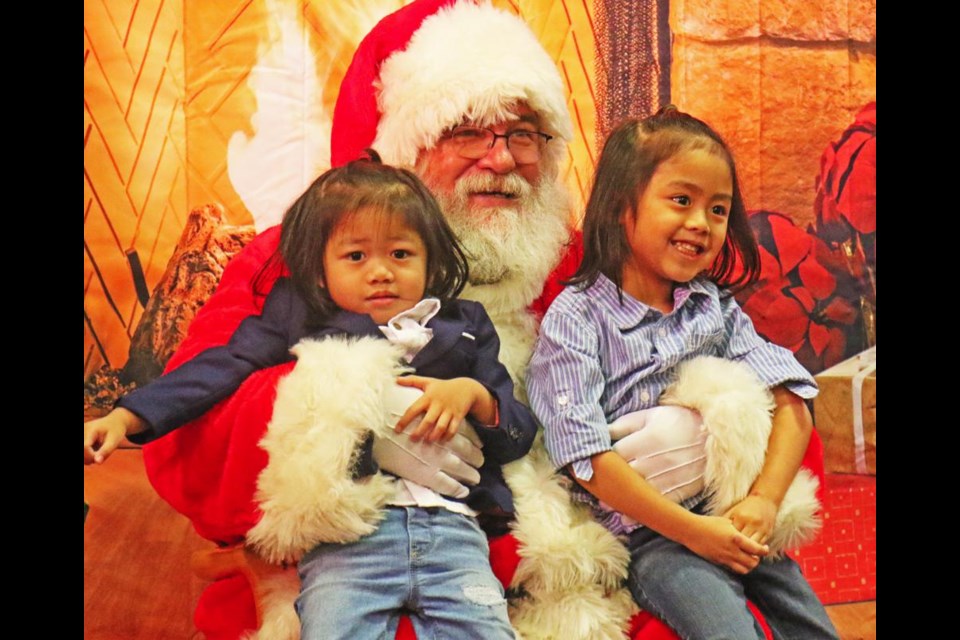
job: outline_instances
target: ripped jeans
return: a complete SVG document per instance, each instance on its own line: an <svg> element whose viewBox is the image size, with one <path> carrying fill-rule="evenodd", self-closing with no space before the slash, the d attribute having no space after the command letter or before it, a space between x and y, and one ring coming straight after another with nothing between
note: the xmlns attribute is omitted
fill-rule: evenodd
<svg viewBox="0 0 960 640"><path fill-rule="evenodd" d="M310 551L299 563L301 591L295 605L301 622L301 640L393 640L401 614L409 615L419 639L489 640L515 639L509 622L503 588L491 570L487 539L475 519L437 507L426 508L390 506L386 508L386 517L374 533L350 544L323 544Z"/></svg>

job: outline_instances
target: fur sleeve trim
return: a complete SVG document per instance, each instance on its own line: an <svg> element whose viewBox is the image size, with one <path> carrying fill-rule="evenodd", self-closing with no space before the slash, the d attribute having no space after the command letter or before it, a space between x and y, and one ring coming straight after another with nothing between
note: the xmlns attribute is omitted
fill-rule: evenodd
<svg viewBox="0 0 960 640"><path fill-rule="evenodd" d="M707 430L705 484L709 493L708 512L719 516L747 495L763 466L772 425L773 397L748 366L738 362L703 355L680 365L677 380L664 393L660 400L661 404L683 406L700 412ZM819 516L820 504L816 497L819 481L806 469L801 468L782 501L768 545L774 558L786 550L808 542L815 537L821 526Z"/></svg>
<svg viewBox="0 0 960 640"><path fill-rule="evenodd" d="M260 445L268 454L269 462L258 477L256 498L263 516L248 534L248 543L269 562L293 561L320 542L350 543L374 531L382 517L382 507L393 494L392 481L380 474L354 480L351 475L361 445L369 433L389 428L382 400L384 390L402 370L397 349L384 340L369 338L351 339L330 338L323 340L303 340L292 349L298 360L293 370L278 383L273 415Z"/></svg>

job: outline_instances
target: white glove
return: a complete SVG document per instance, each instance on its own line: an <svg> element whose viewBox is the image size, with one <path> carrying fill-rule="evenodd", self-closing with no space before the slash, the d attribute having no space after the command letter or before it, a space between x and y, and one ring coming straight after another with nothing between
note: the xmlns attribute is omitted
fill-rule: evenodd
<svg viewBox="0 0 960 640"><path fill-rule="evenodd" d="M626 460L628 464L666 497L677 503L700 493L704 487L704 471L706 463L705 445L707 433L699 413L683 407L671 406L659 406L623 415L608 426L611 438L615 443L612 448Z"/></svg>
<svg viewBox="0 0 960 640"><path fill-rule="evenodd" d="M374 438L373 456L381 469L424 486L441 494L461 499L468 495L469 489L463 484L476 485L480 479L478 468L483 465L482 443L471 425L465 420L461 422L458 432L447 442L414 442L409 437L420 421L419 417L411 422L402 433L396 433L391 429L384 435ZM394 385L385 392L385 402L388 412L393 418L392 424L396 423L406 410L423 393L419 389Z"/></svg>

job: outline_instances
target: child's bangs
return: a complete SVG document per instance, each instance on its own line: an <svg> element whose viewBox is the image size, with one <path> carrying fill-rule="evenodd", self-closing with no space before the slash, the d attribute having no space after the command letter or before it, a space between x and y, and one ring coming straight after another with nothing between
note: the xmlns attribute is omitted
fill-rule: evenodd
<svg viewBox="0 0 960 640"><path fill-rule="evenodd" d="M407 190L391 185L371 185L365 188L351 188L345 185L337 185L337 189L329 189L325 195L325 208L329 209L330 227L336 228L352 224L356 221L357 214L364 213L363 225L395 224L400 221L406 226L415 227L415 218L404 204L403 192Z"/></svg>

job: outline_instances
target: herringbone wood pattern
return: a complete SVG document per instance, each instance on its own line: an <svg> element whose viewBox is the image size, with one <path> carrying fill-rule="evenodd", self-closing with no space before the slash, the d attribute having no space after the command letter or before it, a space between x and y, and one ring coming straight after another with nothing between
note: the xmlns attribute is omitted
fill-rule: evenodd
<svg viewBox="0 0 960 640"><path fill-rule="evenodd" d="M329 165L329 124L338 89L357 43L381 17L407 3L396 0L339 0L334 4L324 0L219 0L215 2L164 3L160 1L85 0L84 50L84 377L103 364L122 367L140 311L125 253L133 248L139 253L151 291L161 275L191 208L215 201L224 206L229 224L250 223L256 210L266 210L275 224L296 193ZM573 194L573 211L580 211L590 182L595 155L594 52L592 5L586 0L498 0L495 5L523 16L555 60L567 86L575 133L563 175ZM279 89L274 83L280 80L306 96L301 105L284 104L280 113L270 99ZM291 122L303 132L271 129L278 123ZM267 135L266 148L256 134Z"/></svg>
<svg viewBox="0 0 960 640"><path fill-rule="evenodd" d="M160 277L181 230L186 212L184 165L185 147L183 108L182 21L178 3L85 0L84 9L84 377L102 364L123 365L140 310L125 253L134 249L139 254L148 284L151 288Z"/></svg>

